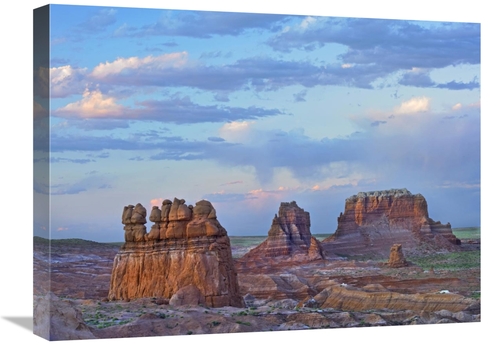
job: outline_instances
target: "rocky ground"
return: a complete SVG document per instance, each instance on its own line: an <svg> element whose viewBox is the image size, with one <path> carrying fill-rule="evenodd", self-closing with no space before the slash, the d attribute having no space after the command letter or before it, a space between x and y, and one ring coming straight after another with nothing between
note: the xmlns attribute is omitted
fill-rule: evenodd
<svg viewBox="0 0 500 345"><path fill-rule="evenodd" d="M201 306L172 306L165 299L146 298L129 301L107 301L107 296L113 259L119 248L119 244L102 244L84 241L54 241L49 254L46 244L42 241L35 241L34 252L35 329L43 326L50 309L43 306L52 298L51 321L57 330L51 335L52 339L70 339L136 337L159 335L203 334L308 329L469 322L480 321L480 271L479 262L470 264L456 264L462 259L479 258L480 243L476 239L463 242L461 253L454 256L437 253L430 262L424 258L407 258L410 263L408 267L388 268L380 258L338 258L327 260L319 260L299 265L293 262L251 261L236 260L239 284L246 303L246 308L223 307L219 308L209 308ZM364 310L355 298L379 291L398 297L402 307L397 310L383 309ZM428 305L420 310L412 310L410 301L405 296L427 296L447 295L467 305L456 310L439 309L439 304ZM321 299L321 292L343 290L351 304L344 304L351 309L327 306L326 298ZM52 272L51 281L46 280L50 258ZM48 294L49 283L53 294Z"/></svg>

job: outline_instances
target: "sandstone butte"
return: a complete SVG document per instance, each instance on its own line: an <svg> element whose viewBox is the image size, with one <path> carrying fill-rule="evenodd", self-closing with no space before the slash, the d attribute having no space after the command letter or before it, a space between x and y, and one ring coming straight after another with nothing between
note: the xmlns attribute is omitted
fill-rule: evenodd
<svg viewBox="0 0 500 345"><path fill-rule="evenodd" d="M361 192L346 199L344 212L338 218L338 226L335 233L322 241L325 251L332 252L338 255L345 255L368 254L388 255L393 243L401 244L408 252L427 250L456 250L459 246L461 241L453 235L450 223L444 224L429 217L426 199L420 194L413 194L406 189L392 189L383 191L367 192Z"/></svg>
<svg viewBox="0 0 500 345"><path fill-rule="evenodd" d="M173 299L178 304L195 300L197 304L213 307L231 306L240 307L244 306L239 290L237 275L233 262L229 238L226 231L217 220L215 209L209 201L204 200L198 201L194 207L185 204L185 200L174 198L173 202L169 200L164 200L161 209L154 205L149 218L152 224L149 234L146 230L146 210L141 204L125 206L121 217L125 232L125 242L114 259L108 298L112 300L123 300L150 297Z"/></svg>
<svg viewBox="0 0 500 345"><path fill-rule="evenodd" d="M274 218L266 240L251 250L242 257L242 261L255 260L262 258L279 258L280 260L307 261L315 260L324 258L321 244L315 237L311 235L310 228L311 224L310 219L310 214L299 207L295 201L290 202L281 202L278 213Z"/></svg>

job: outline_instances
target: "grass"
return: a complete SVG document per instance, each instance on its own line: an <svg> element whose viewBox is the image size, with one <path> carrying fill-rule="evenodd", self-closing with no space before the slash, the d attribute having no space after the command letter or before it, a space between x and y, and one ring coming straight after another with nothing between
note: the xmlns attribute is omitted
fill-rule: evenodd
<svg viewBox="0 0 500 345"><path fill-rule="evenodd" d="M480 251L467 251L465 252L458 252L438 254L429 255L424 257L413 257L409 256L407 259L411 262L425 269L437 269L456 270L474 268L480 268Z"/></svg>
<svg viewBox="0 0 500 345"><path fill-rule="evenodd" d="M268 236L230 236L231 247L232 246L245 247L250 246L254 246L259 244L263 242L267 237Z"/></svg>
<svg viewBox="0 0 500 345"><path fill-rule="evenodd" d="M124 242L116 242L104 243L81 239L77 238L61 239L50 239L52 240L37 236L33 236L33 245L46 245L44 246L52 245L76 245L82 247L92 247L105 245L112 246L121 246Z"/></svg>
<svg viewBox="0 0 500 345"><path fill-rule="evenodd" d="M466 227L462 228L453 228L452 231L454 235L458 238L462 240L471 239L479 239L480 237L480 227Z"/></svg>

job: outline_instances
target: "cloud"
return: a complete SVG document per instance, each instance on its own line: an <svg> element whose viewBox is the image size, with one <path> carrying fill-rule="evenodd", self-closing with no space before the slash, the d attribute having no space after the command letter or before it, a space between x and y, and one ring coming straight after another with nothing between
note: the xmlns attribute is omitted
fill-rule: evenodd
<svg viewBox="0 0 500 345"><path fill-rule="evenodd" d="M429 111L430 109L430 99L427 97L421 96L423 97L415 97L409 100L404 102L399 106L394 109L394 113L399 114L411 114Z"/></svg>
<svg viewBox="0 0 500 345"><path fill-rule="evenodd" d="M226 140L220 137L209 137L207 140L214 142L223 142Z"/></svg>
<svg viewBox="0 0 500 345"><path fill-rule="evenodd" d="M149 100L136 103L142 108L130 110L131 117L143 120L151 120L181 124L185 123L220 122L241 120L248 119L255 119L283 114L282 110L274 109L266 109L253 106L247 108L212 105L201 105L193 103L189 97L175 97L170 99L158 100Z"/></svg>
<svg viewBox="0 0 500 345"><path fill-rule="evenodd" d="M103 129L124 128L130 127L126 121L132 120L155 121L181 124L192 123L237 121L235 120L254 119L284 114L280 109L266 109L253 106L247 108L212 105L200 105L192 102L188 96L180 97L176 96L160 100L151 100L137 101L135 107L129 107L118 104L116 98L102 93L99 89L93 90L85 89L81 100L66 105L53 111L52 115L59 117L73 119L94 119L99 118L99 122L73 122L71 123L87 130Z"/></svg>
<svg viewBox="0 0 500 345"><path fill-rule="evenodd" d="M412 70L405 73L399 80L399 84L407 86L420 87L425 87L445 89L454 90L462 90L466 89L471 90L479 88L480 84L477 82L477 78L467 83L463 82L459 82L453 81L446 83L442 83L438 84L431 80L429 73L431 71L427 69L413 68Z"/></svg>
<svg viewBox="0 0 500 345"><path fill-rule="evenodd" d="M154 207L152 206L156 206L161 207L162 205L162 201L163 203L164 198L153 198L155 199L151 199L149 203L150 204L150 208Z"/></svg>
<svg viewBox="0 0 500 345"><path fill-rule="evenodd" d="M340 64L334 63L320 65L305 61L294 61L264 57L253 57L241 59L229 64L219 65L206 65L199 61L189 60L186 52L179 52L141 59L137 57L119 58L111 62L102 63L95 68L89 76L92 81L106 84L110 86L115 85L169 87L189 87L218 93L227 97L227 93L251 88L257 91L271 91L290 86L298 85L306 87L312 87L320 85L338 85L365 88L372 88L371 83L378 78L384 76L393 71L389 68L372 65L354 65L349 68L342 68Z"/></svg>
<svg viewBox="0 0 500 345"><path fill-rule="evenodd" d="M234 181L221 184L221 186L233 185L238 184L243 184L243 181L239 180L238 181Z"/></svg>
<svg viewBox="0 0 500 345"><path fill-rule="evenodd" d="M73 94L78 94L82 92L85 88L85 79L87 72L87 68L75 68L69 65L65 65L63 66L50 68L50 94L51 98L63 98Z"/></svg>
<svg viewBox="0 0 500 345"><path fill-rule="evenodd" d="M303 90L293 95L294 97L294 101L297 102L304 102L306 101L305 97L307 94L307 90Z"/></svg>
<svg viewBox="0 0 500 345"><path fill-rule="evenodd" d="M412 70L407 72L403 75L399 81L400 85L408 86L421 87L432 87L436 84L431 80L428 69L412 68Z"/></svg>
<svg viewBox="0 0 500 345"><path fill-rule="evenodd" d="M97 189L106 189L111 188L110 178L106 176L100 175L91 175L78 181L70 183L57 184L50 186L50 194L53 195L79 194L90 190Z"/></svg>
<svg viewBox="0 0 500 345"><path fill-rule="evenodd" d="M379 126L379 125L387 123L387 121L383 121L377 120L379 121L375 121L371 123L371 125L372 127Z"/></svg>
<svg viewBox="0 0 500 345"><path fill-rule="evenodd" d="M438 88L454 90L470 90L477 89L481 86L480 85L477 81L473 80L475 81L467 82L468 83L452 81L447 83L438 84L434 87Z"/></svg>
<svg viewBox="0 0 500 345"><path fill-rule="evenodd" d="M116 98L104 95L98 89L90 91L87 87L82 96L82 100L68 104L63 107L56 110L54 115L86 118L98 118L102 117L106 118L113 117L120 117L124 113L125 107L116 103Z"/></svg>
<svg viewBox="0 0 500 345"><path fill-rule="evenodd" d="M251 133L251 126L256 122L252 121L233 121L224 124L219 130L219 134L221 138L225 139L226 141L235 142L243 142L248 140Z"/></svg>
<svg viewBox="0 0 500 345"><path fill-rule="evenodd" d="M116 16L117 10L113 9L100 9L92 14L90 17L83 22L77 25L77 30L82 31L88 33L98 33L103 31L116 22Z"/></svg>
<svg viewBox="0 0 500 345"><path fill-rule="evenodd" d="M66 158L50 157L50 163L55 163L66 162L80 164L85 164L93 162L95 162L95 160L91 159L74 159Z"/></svg>
<svg viewBox="0 0 500 345"><path fill-rule="evenodd" d="M471 23L439 23L378 19L338 18L326 18L318 17L318 22L313 25L292 26L278 33L267 42L274 50L282 52L290 52L295 49L302 50L308 50L320 48L327 44L340 44L346 48L339 58L342 68L349 69L362 65L367 72L375 73L380 77L385 77L396 71L411 71L415 68L428 70L463 64L472 64L476 65L480 63L480 25ZM416 74L406 73L401 80L402 85L427 86L434 85L426 73ZM456 84L452 83L437 85L444 88L477 88L477 83ZM352 80L351 85L360 85L356 80ZM354 78L359 78L362 74L357 74Z"/></svg>
<svg viewBox="0 0 500 345"><path fill-rule="evenodd" d="M93 69L89 76L97 80L101 80L107 77L118 74L135 70L157 71L168 68L179 68L186 64L187 60L187 52L178 52L176 53L165 54L158 56L148 56L144 58L133 57L127 58L118 58L112 62L101 63Z"/></svg>
<svg viewBox="0 0 500 345"><path fill-rule="evenodd" d="M208 11L164 11L161 17L155 23L138 28L130 27L123 27L119 32L115 32L115 35L139 37L155 35L166 36L192 37L204 39L210 38L214 36L235 36L243 33L248 30L268 30L275 31L280 28L280 22L289 18L287 16L268 14L236 13Z"/></svg>
<svg viewBox="0 0 500 345"><path fill-rule="evenodd" d="M229 167L250 168L262 186L270 186L272 182L280 183L276 180L278 172L284 170L290 173L291 178L311 186L326 186L325 181L334 178L349 178L356 175L356 180L372 179L381 184L408 186L418 181L428 185L444 179L452 182L474 184L479 180L480 152L480 142L479 109L477 105L469 106L443 113L432 112L429 98L424 96L412 98L403 102L391 112L379 112L376 118L369 119L359 132L343 138L314 138L307 136L301 128L289 131L260 129L253 126L251 121L231 121L221 126L218 137L201 141L184 139L177 137L160 137L151 134L122 138L111 136L81 136L63 137L56 135L52 136L51 148L52 152L120 150L147 152L146 159L178 161L183 160L206 160L218 163L222 168ZM456 121L445 120L450 116L454 116Z"/></svg>

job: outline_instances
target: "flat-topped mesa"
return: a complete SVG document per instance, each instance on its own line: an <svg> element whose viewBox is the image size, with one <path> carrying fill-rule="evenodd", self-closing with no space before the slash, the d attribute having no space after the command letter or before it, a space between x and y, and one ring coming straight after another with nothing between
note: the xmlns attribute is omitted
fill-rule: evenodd
<svg viewBox="0 0 500 345"><path fill-rule="evenodd" d="M450 223L444 225L429 218L427 202L422 194L413 194L406 189L392 189L380 191L361 192L346 199L345 209L338 218L338 227L334 234L323 241L324 247L336 254L343 255L351 255L372 253L387 256L393 243L400 243L410 252L424 247L438 249L455 250L460 242L452 232Z"/></svg>
<svg viewBox="0 0 500 345"><path fill-rule="evenodd" d="M275 257L296 259L301 260L314 260L324 258L320 242L316 238L311 235L310 228L311 224L310 219L310 214L299 207L295 201L290 202L281 202L278 213L274 217L266 240L246 254L242 259L260 258L264 257L271 258Z"/></svg>
<svg viewBox="0 0 500 345"><path fill-rule="evenodd" d="M125 300L145 297L170 298L180 290L187 288L191 291L198 290L202 299L201 304L211 307L232 306L239 307L243 306L243 300L240 294L235 266L233 262L229 238L226 231L217 220L215 209L209 201L205 200L198 201L195 206L185 204L185 200L174 198L174 201L164 200L161 207L153 206L149 219L153 224L149 233L146 232L146 210L141 204L125 206L122 216L125 233L125 243L115 257L114 261L108 298L112 300Z"/></svg>

